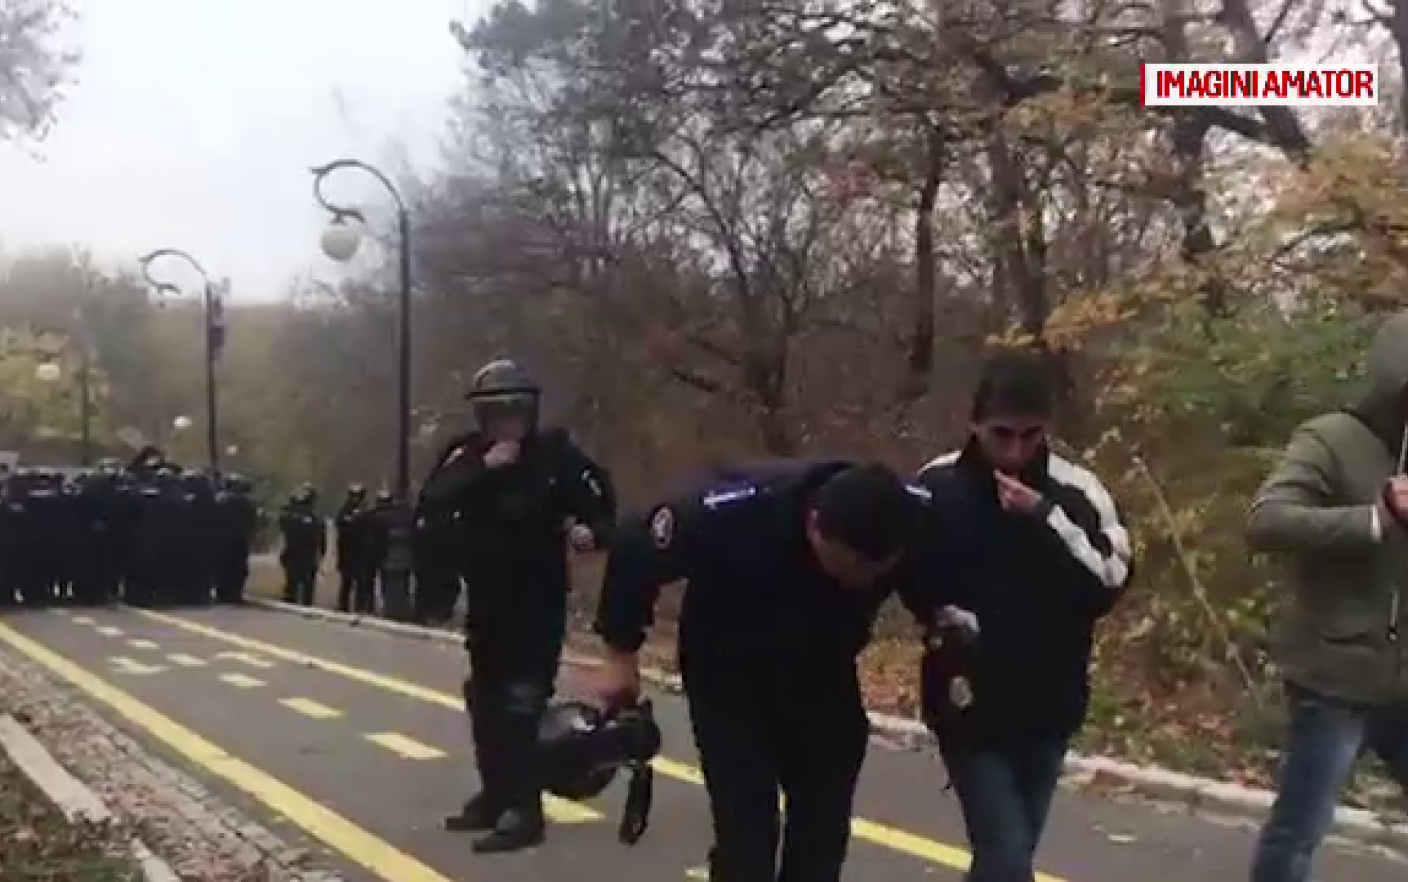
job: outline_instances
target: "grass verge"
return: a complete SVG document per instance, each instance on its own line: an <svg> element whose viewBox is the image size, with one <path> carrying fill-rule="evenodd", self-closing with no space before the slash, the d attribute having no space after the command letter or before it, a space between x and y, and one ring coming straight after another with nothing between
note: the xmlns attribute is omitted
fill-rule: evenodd
<svg viewBox="0 0 1408 882"><path fill-rule="evenodd" d="M8 757L0 752L0 878L8 882L140 882L144 877L136 862L127 856L127 841L110 825L68 820Z"/></svg>

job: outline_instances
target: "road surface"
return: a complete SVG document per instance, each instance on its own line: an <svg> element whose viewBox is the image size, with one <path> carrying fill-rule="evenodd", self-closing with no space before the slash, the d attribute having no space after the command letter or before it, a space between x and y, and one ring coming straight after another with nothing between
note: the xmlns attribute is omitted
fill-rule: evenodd
<svg viewBox="0 0 1408 882"><path fill-rule="evenodd" d="M165 757L184 764L233 803L317 849L350 880L506 882L662 882L704 877L698 869L710 841L708 816L682 702L671 696L657 702L667 748L659 763L652 826L641 845L628 849L614 840L623 787L616 785L595 804L550 803L555 823L546 845L527 854L473 857L466 836L442 831L439 821L472 790L473 772L459 691L465 663L456 648L437 642L262 610L241 608L162 612L113 609L26 612L0 617L0 645L23 654L72 684L105 714ZM1040 856L1044 882L1111 882L1245 879L1253 830L1096 797L1062 793ZM932 757L876 749L867 762L857 808L847 882L959 882L967 860L957 808ZM1405 866L1385 857L1328 848L1320 864L1323 878L1375 882L1404 879ZM572 692L574 673L565 671L563 689Z"/></svg>

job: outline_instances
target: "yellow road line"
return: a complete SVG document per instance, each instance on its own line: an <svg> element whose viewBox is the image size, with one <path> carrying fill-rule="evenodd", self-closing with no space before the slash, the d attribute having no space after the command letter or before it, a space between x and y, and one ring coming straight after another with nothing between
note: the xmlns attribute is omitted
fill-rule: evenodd
<svg viewBox="0 0 1408 882"><path fill-rule="evenodd" d="M113 626L103 626L97 628L97 632L105 636L114 637L121 636L123 633L121 629Z"/></svg>
<svg viewBox="0 0 1408 882"><path fill-rule="evenodd" d="M439 749L426 745L407 736L394 732L382 732L380 733L367 733L363 735L365 739L387 749L405 759L420 761L445 758L447 754Z"/></svg>
<svg viewBox="0 0 1408 882"><path fill-rule="evenodd" d="M229 754L217 746L75 664L1 623L0 639L113 710L195 764L239 788L335 850L387 882L454 882L256 767Z"/></svg>
<svg viewBox="0 0 1408 882"><path fill-rule="evenodd" d="M134 648L148 650L154 650L159 648L155 642L144 639L132 639L128 641L128 645Z"/></svg>
<svg viewBox="0 0 1408 882"><path fill-rule="evenodd" d="M327 706L313 700L305 698L284 698L280 703L293 710L315 719L328 719L343 716L341 711Z"/></svg>
<svg viewBox="0 0 1408 882"><path fill-rule="evenodd" d="M166 656L168 660L182 667L200 667L205 666L206 662L196 657L182 653L173 653Z"/></svg>
<svg viewBox="0 0 1408 882"><path fill-rule="evenodd" d="M254 688L264 685L264 681L246 675L235 673L219 675L219 679L231 685L244 689Z"/></svg>
<svg viewBox="0 0 1408 882"><path fill-rule="evenodd" d="M379 674L228 632L178 617L150 610L136 609L135 614L157 621L215 640L305 667L311 667L427 703L434 704L464 712L464 703L460 698L396 678Z"/></svg>
<svg viewBox="0 0 1408 882"><path fill-rule="evenodd" d="M432 704L463 711L464 704L461 698L400 679L317 657L178 617L147 610L135 610L138 614L206 637L297 664L315 668L391 692ZM877 822L857 818L852 820L852 833L859 839L929 862L966 872L972 855L966 850ZM658 756L652 764L656 770L668 777L694 784L703 784L702 772L698 768ZM1061 877L1039 872L1037 882L1069 882Z"/></svg>
<svg viewBox="0 0 1408 882"><path fill-rule="evenodd" d="M543 809L548 818L556 823L563 824L577 824L594 822L603 818L602 814L591 807L554 796L550 794L543 794Z"/></svg>

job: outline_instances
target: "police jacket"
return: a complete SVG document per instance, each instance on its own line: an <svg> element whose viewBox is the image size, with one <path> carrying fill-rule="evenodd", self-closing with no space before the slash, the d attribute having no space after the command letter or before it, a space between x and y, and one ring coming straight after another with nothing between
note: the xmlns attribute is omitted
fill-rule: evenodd
<svg viewBox="0 0 1408 882"><path fill-rule="evenodd" d="M279 560L286 565L316 566L325 555L327 542L325 522L311 506L304 504L289 504L280 512L279 524L283 539L283 549Z"/></svg>
<svg viewBox="0 0 1408 882"><path fill-rule="evenodd" d="M258 526L259 512L254 500L244 492L223 491L216 497L216 509L218 521L219 553L222 557L232 558L241 561L248 557L252 541Z"/></svg>
<svg viewBox="0 0 1408 882"><path fill-rule="evenodd" d="M931 491L941 539L935 550L940 575L929 585L931 605L952 605L977 615L978 634L970 640L930 630L921 682L924 716L946 750L995 748L1072 735L1083 723L1089 699L1089 665L1095 622L1113 607L1131 573L1131 543L1110 496L1092 472L1044 450L1018 479L1044 496L1044 506L1035 513L1007 512L1000 503L993 471L972 441L962 450L934 460L920 472L920 482Z"/></svg>
<svg viewBox="0 0 1408 882"><path fill-rule="evenodd" d="M607 645L620 652L635 652L644 641L662 585L685 581L679 624L678 652L685 683L693 691L720 685L732 692L790 704L839 701L859 706L856 659L868 642L879 607L896 591L908 603L919 600L919 570L909 559L868 589L840 586L819 567L806 535L806 520L813 492L851 463L786 460L734 470L709 482L701 490L661 504L620 526L607 564L595 627ZM917 503L923 505L923 488L914 487ZM922 617L923 609L911 603L911 610Z"/></svg>
<svg viewBox="0 0 1408 882"><path fill-rule="evenodd" d="M373 527L370 516L370 509L361 503L344 503L335 518L337 566L341 573L359 572L372 566Z"/></svg>
<svg viewBox="0 0 1408 882"><path fill-rule="evenodd" d="M566 523L573 519L591 528L599 543L605 543L615 520L615 499L609 475L572 441L564 429L547 429L524 439L517 461L491 469L483 461L492 442L476 431L463 435L449 445L425 480L416 509L416 521L453 523L463 564L488 575L501 571L525 578L531 574L560 580L565 591L567 584Z"/></svg>

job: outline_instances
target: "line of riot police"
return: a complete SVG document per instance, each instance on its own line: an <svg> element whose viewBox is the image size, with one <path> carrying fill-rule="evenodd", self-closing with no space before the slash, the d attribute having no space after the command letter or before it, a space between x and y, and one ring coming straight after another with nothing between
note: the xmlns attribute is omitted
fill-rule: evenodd
<svg viewBox="0 0 1408 882"><path fill-rule="evenodd" d="M364 485L352 484L335 516L336 560L340 578L338 607L341 611L369 614L377 611L379 576L385 564L391 526L397 514L392 495L384 490L369 502ZM279 514L278 520L281 537L280 563L285 575L284 602L309 606L314 603L317 575L327 551L326 525L317 508L318 492L309 484L304 484L289 497ZM383 596L383 604L396 605Z"/></svg>
<svg viewBox="0 0 1408 882"><path fill-rule="evenodd" d="M140 606L198 605L242 602L249 571L249 556L259 520L251 482L237 474L218 475L182 469L153 448L146 448L125 468L119 460L105 459L94 469L21 468L0 476L0 608L18 605L37 608L61 604L97 605L121 601Z"/></svg>

